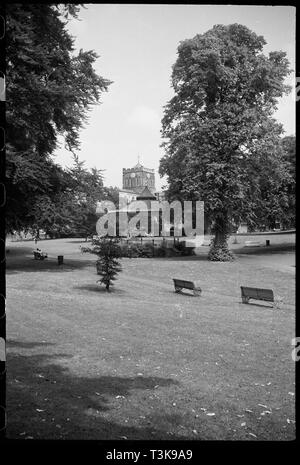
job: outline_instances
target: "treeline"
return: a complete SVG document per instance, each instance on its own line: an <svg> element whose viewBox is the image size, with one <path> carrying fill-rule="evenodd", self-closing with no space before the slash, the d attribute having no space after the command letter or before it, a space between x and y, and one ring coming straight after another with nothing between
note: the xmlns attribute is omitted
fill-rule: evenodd
<svg viewBox="0 0 300 465"><path fill-rule="evenodd" d="M23 231L33 231L42 228L50 235L71 234L87 234L91 232L94 220L95 200L109 194L104 187L101 173L98 169L86 170L76 156L76 150L80 148L79 133L86 120L88 112L94 104L100 103L101 94L107 90L111 82L95 73L94 64L98 57L94 51L80 51L75 54L74 41L67 29L68 21L77 18L80 7L75 5L19 4L8 4L6 14L7 74L6 180L7 199L6 210L6 232ZM61 138L69 150L74 153L74 166L66 171L54 162L53 155Z"/></svg>

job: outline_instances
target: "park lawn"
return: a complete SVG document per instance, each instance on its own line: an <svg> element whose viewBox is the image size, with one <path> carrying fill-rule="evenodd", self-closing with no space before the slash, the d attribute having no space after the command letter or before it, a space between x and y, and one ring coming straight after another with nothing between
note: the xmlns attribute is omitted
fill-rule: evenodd
<svg viewBox="0 0 300 465"><path fill-rule="evenodd" d="M49 253L49 259L43 262L32 260L33 242L11 243L7 260L7 384L8 438L61 439L101 439L292 440L295 436L294 412L295 390L291 340L295 335L294 323L295 309L293 252L268 254L241 254L234 263L214 263L206 261L205 256L162 259L122 259L123 270L110 294L96 283L95 256L79 253L80 240L42 241L42 249ZM240 285L272 288L283 300L280 310L267 305L241 305ZM172 277L196 280L203 289L202 297L174 294ZM65 265L58 267L55 257L64 254Z"/></svg>

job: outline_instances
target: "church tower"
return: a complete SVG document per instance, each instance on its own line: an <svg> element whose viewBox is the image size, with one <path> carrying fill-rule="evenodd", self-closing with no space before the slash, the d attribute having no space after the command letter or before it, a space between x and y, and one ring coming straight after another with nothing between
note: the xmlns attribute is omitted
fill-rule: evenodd
<svg viewBox="0 0 300 465"><path fill-rule="evenodd" d="M132 168L123 168L123 190L135 192L135 193L139 194L147 187L153 195L156 190L155 185L155 173L154 169L147 168L142 165L138 159L138 163Z"/></svg>

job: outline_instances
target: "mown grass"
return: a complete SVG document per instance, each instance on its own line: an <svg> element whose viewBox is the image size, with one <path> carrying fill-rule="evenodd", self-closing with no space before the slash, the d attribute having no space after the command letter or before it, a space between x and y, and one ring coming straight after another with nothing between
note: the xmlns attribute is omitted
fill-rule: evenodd
<svg viewBox="0 0 300 465"><path fill-rule="evenodd" d="M205 259L207 248L199 256L163 259L122 259L123 270L110 294L96 283L95 256L80 253L79 246L85 242L74 240L44 241L38 245L49 254L49 259L42 262L32 260L33 242L9 244L10 251L7 257L7 370L8 437L22 439L28 437L48 439L106 439L283 440L294 440L294 367L291 340L294 336L294 252L267 254L242 254L232 263L212 263ZM284 300L280 309L271 308L267 305L241 305L240 285L271 288ZM202 297L174 294L172 277L196 280L202 288ZM64 254L65 265L58 267L56 257Z"/></svg>

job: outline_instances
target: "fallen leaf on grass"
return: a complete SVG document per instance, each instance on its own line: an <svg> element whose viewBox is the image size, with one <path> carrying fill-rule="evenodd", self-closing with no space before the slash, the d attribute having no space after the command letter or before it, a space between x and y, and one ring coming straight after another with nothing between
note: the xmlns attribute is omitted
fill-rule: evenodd
<svg viewBox="0 0 300 465"><path fill-rule="evenodd" d="M121 439L127 439L127 437L125 436L120 436Z"/></svg>
<svg viewBox="0 0 300 465"><path fill-rule="evenodd" d="M287 419L287 422L288 424L293 423L294 425L295 421L293 420Z"/></svg>
<svg viewBox="0 0 300 465"><path fill-rule="evenodd" d="M266 405L262 404L258 404L258 406L260 406L264 408L268 408Z"/></svg>
<svg viewBox="0 0 300 465"><path fill-rule="evenodd" d="M244 422L242 423L241 424L242 427L246 426L246 422Z"/></svg>
<svg viewBox="0 0 300 465"><path fill-rule="evenodd" d="M258 437L253 433L249 432L248 434L256 438Z"/></svg>
<svg viewBox="0 0 300 465"><path fill-rule="evenodd" d="M37 412L44 412L45 410L40 409L36 409Z"/></svg>
<svg viewBox="0 0 300 465"><path fill-rule="evenodd" d="M121 398L124 399L125 397L121 395L117 395L116 398L117 399Z"/></svg>
<svg viewBox="0 0 300 465"><path fill-rule="evenodd" d="M249 409L245 409L246 412L253 413L253 411ZM249 432L249 434L250 434L250 433Z"/></svg>
<svg viewBox="0 0 300 465"><path fill-rule="evenodd" d="M210 416L215 416L215 413L208 413L205 415Z"/></svg>
<svg viewBox="0 0 300 465"><path fill-rule="evenodd" d="M294 396L294 392L288 392L289 395Z"/></svg>
<svg viewBox="0 0 300 465"><path fill-rule="evenodd" d="M195 434L199 434L197 432L197 430L193 430L194 435Z"/></svg>

